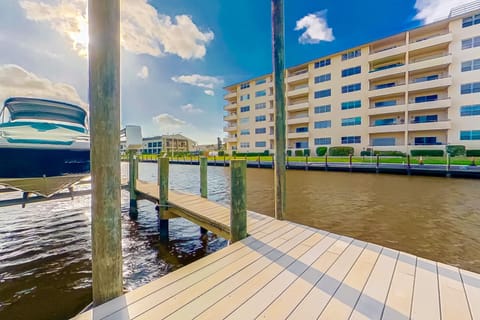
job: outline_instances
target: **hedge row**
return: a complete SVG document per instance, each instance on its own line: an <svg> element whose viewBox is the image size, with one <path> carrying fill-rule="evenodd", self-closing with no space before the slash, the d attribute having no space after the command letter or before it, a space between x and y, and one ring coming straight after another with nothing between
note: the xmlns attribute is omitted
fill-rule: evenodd
<svg viewBox="0 0 480 320"><path fill-rule="evenodd" d="M353 156L354 150L354 148L352 147L340 146L338 147L330 147L328 150L328 155L331 156L349 156L351 153Z"/></svg>
<svg viewBox="0 0 480 320"><path fill-rule="evenodd" d="M269 150L265 150L264 152L258 153L260 152L255 152L239 153L235 151L232 152L232 155L235 156L241 157L258 156L268 156L269 154Z"/></svg>
<svg viewBox="0 0 480 320"><path fill-rule="evenodd" d="M480 150L478 149L474 149L472 150L466 150L466 156L469 157L480 157Z"/></svg>
<svg viewBox="0 0 480 320"><path fill-rule="evenodd" d="M424 150L418 149L420 150L411 150L411 155L414 156L429 156L436 157L436 156L440 157L444 155L444 151L442 150Z"/></svg>
<svg viewBox="0 0 480 320"><path fill-rule="evenodd" d="M456 156L464 156L465 154L466 149L465 146L461 145L448 145L446 148L446 153L453 157Z"/></svg>

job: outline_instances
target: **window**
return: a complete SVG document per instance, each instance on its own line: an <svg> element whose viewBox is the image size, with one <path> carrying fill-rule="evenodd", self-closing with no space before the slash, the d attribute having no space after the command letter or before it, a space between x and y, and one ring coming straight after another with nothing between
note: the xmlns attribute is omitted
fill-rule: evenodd
<svg viewBox="0 0 480 320"><path fill-rule="evenodd" d="M240 148L249 148L250 146L249 142L241 142L240 144Z"/></svg>
<svg viewBox="0 0 480 320"><path fill-rule="evenodd" d="M480 14L479 14L472 16L464 18L463 17L462 28L464 28L469 27L478 24L480 24Z"/></svg>
<svg viewBox="0 0 480 320"><path fill-rule="evenodd" d="M348 52L344 54L342 54L342 61L351 59L356 57L360 57L361 55L361 51L362 50L359 49L355 50Z"/></svg>
<svg viewBox="0 0 480 320"><path fill-rule="evenodd" d="M419 96L415 97L415 103L420 103L434 101L438 100L438 95L429 95L425 96Z"/></svg>
<svg viewBox="0 0 480 320"><path fill-rule="evenodd" d="M249 100L250 98L250 94L245 94L240 96L240 101L242 101Z"/></svg>
<svg viewBox="0 0 480 320"><path fill-rule="evenodd" d="M266 90L259 90L261 91L256 91L255 93L255 97L261 97L266 96Z"/></svg>
<svg viewBox="0 0 480 320"><path fill-rule="evenodd" d="M330 145L331 143L331 137L323 137L321 138L315 138L314 141L315 145Z"/></svg>
<svg viewBox="0 0 480 320"><path fill-rule="evenodd" d="M361 136L344 136L346 137L341 137L341 144L356 144L361 143Z"/></svg>
<svg viewBox="0 0 480 320"><path fill-rule="evenodd" d="M396 144L396 139L392 137L389 137L385 138L376 138L372 139L372 146L395 146Z"/></svg>
<svg viewBox="0 0 480 320"><path fill-rule="evenodd" d="M432 75L420 77L414 79L413 82L416 83L428 81L437 80L439 77L439 75L435 74L436 75Z"/></svg>
<svg viewBox="0 0 480 320"><path fill-rule="evenodd" d="M357 117L347 118L343 118L341 121L341 125L344 126L352 126L361 125L361 117L359 116Z"/></svg>
<svg viewBox="0 0 480 320"><path fill-rule="evenodd" d="M388 82L390 83L385 83L374 86L374 88L375 90L380 89L392 87L396 86L396 83L394 82Z"/></svg>
<svg viewBox="0 0 480 320"><path fill-rule="evenodd" d="M255 130L255 134L266 134L266 128L256 128Z"/></svg>
<svg viewBox="0 0 480 320"><path fill-rule="evenodd" d="M324 105L320 106L316 106L314 109L314 112L317 113L324 113L331 112L331 105Z"/></svg>
<svg viewBox="0 0 480 320"><path fill-rule="evenodd" d="M327 89L323 90L317 91L314 93L314 97L315 99L320 98L331 96L331 89Z"/></svg>
<svg viewBox="0 0 480 320"><path fill-rule="evenodd" d="M433 122L437 122L438 120L438 115L424 115L422 116L415 116L413 119L412 123L422 123Z"/></svg>
<svg viewBox="0 0 480 320"><path fill-rule="evenodd" d="M327 66L331 64L331 59L329 58L327 59L321 60L314 63L314 68L319 68Z"/></svg>
<svg viewBox="0 0 480 320"><path fill-rule="evenodd" d="M480 104L478 105L473 105L461 106L460 111L460 115L463 116L473 116L480 115Z"/></svg>
<svg viewBox="0 0 480 320"><path fill-rule="evenodd" d="M437 142L437 137L415 137L414 142L415 145L437 145L441 144L441 142Z"/></svg>
<svg viewBox="0 0 480 320"><path fill-rule="evenodd" d="M397 124L396 123L396 119L394 118L389 118L385 119L379 119L375 120L373 125L376 126L393 125Z"/></svg>
<svg viewBox="0 0 480 320"><path fill-rule="evenodd" d="M245 124L249 123L249 118L247 117L243 117L245 118L240 118L239 121L240 124Z"/></svg>
<svg viewBox="0 0 480 320"><path fill-rule="evenodd" d="M242 129L240 132L240 135L250 135L250 130L246 129Z"/></svg>
<svg viewBox="0 0 480 320"><path fill-rule="evenodd" d="M261 116L256 116L255 119L256 122L259 122L266 121L266 116L264 115L259 115Z"/></svg>
<svg viewBox="0 0 480 320"><path fill-rule="evenodd" d="M308 148L308 141L300 141L295 143L295 148L298 149L303 149Z"/></svg>
<svg viewBox="0 0 480 320"><path fill-rule="evenodd" d="M361 107L361 101L359 100L354 100L356 101L352 101L342 102L341 105L341 109L344 110L359 108Z"/></svg>
<svg viewBox="0 0 480 320"><path fill-rule="evenodd" d="M469 130L467 131L460 131L460 140L480 140L480 130Z"/></svg>
<svg viewBox="0 0 480 320"><path fill-rule="evenodd" d="M384 107L393 106L397 105L397 101L395 100L385 100L387 101L383 101L375 102L375 107Z"/></svg>
<svg viewBox="0 0 480 320"><path fill-rule="evenodd" d="M256 80L256 83L254 84L259 85L266 83L266 79L265 78L263 79Z"/></svg>
<svg viewBox="0 0 480 320"><path fill-rule="evenodd" d="M478 37L470 38L462 40L462 50L468 49L480 46L480 36L476 36Z"/></svg>
<svg viewBox="0 0 480 320"><path fill-rule="evenodd" d="M308 127L299 127L295 129L296 134L297 133L301 133L308 132Z"/></svg>
<svg viewBox="0 0 480 320"><path fill-rule="evenodd" d="M315 77L314 80L315 83L319 83L329 81L331 80L331 74L329 73L327 74L320 75Z"/></svg>
<svg viewBox="0 0 480 320"><path fill-rule="evenodd" d="M240 108L240 112L246 112L250 111L250 106L244 106Z"/></svg>
<svg viewBox="0 0 480 320"><path fill-rule="evenodd" d="M262 102L264 103L259 103L255 104L255 110L265 109L266 107L266 103Z"/></svg>
<svg viewBox="0 0 480 320"><path fill-rule="evenodd" d="M477 59L473 60L462 62L461 67L461 72L466 72L480 69L480 59Z"/></svg>
<svg viewBox="0 0 480 320"><path fill-rule="evenodd" d="M149 142L148 144L148 148L152 148L152 142Z"/></svg>
<svg viewBox="0 0 480 320"><path fill-rule="evenodd" d="M244 89L251 87L249 86L251 85L247 82L245 83L240 84L240 88L241 90Z"/></svg>
<svg viewBox="0 0 480 320"><path fill-rule="evenodd" d="M330 128L331 126L331 120L325 120L323 121L318 121L314 123L314 128L318 129L325 128Z"/></svg>
<svg viewBox="0 0 480 320"><path fill-rule="evenodd" d="M476 82L474 83L462 84L461 87L461 94L467 94L476 93L480 92L480 82Z"/></svg>
<svg viewBox="0 0 480 320"><path fill-rule="evenodd" d="M361 83L355 83L357 84L345 85L347 86L342 86L342 93L347 93L361 90Z"/></svg>
<svg viewBox="0 0 480 320"><path fill-rule="evenodd" d="M255 143L255 147L259 148L262 147L262 148L266 147L266 141L256 141Z"/></svg>
<svg viewBox="0 0 480 320"><path fill-rule="evenodd" d="M351 68L343 69L341 73L342 77L346 77L361 73L361 66L356 66Z"/></svg>

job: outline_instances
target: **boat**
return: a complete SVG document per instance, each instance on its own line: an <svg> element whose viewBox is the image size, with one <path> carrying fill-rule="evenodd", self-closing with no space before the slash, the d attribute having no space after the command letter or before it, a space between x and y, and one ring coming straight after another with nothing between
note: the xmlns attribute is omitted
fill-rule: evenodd
<svg viewBox="0 0 480 320"><path fill-rule="evenodd" d="M43 99L23 97L13 97L6 100L0 113L0 185L19 190L24 192L24 197L31 193L46 197L49 197L60 190L71 187L82 179L88 176L90 172L90 142L87 124L87 112L80 106L64 102Z"/></svg>

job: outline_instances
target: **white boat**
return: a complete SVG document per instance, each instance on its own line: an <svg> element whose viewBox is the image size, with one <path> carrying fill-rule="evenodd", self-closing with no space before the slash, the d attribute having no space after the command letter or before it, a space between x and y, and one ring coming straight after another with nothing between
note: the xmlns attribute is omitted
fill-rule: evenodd
<svg viewBox="0 0 480 320"><path fill-rule="evenodd" d="M20 190L26 193L33 193L47 197L62 189L70 187L90 174L90 149L89 134L87 128L87 112L79 106L63 102L32 98L14 97L6 100L0 114L0 184L9 187Z"/></svg>

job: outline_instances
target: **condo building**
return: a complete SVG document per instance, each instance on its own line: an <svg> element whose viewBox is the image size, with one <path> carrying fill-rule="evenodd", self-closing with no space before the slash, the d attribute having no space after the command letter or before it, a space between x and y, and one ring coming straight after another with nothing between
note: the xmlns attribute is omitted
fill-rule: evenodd
<svg viewBox="0 0 480 320"><path fill-rule="evenodd" d="M468 149L480 149L480 1L453 9L446 19L311 61L303 64L288 68L285 73L287 150L310 149L313 155L318 146L352 146L356 155L363 150L398 151L408 153L414 149L444 149L448 145L463 145ZM272 73L226 87L225 125L227 152L253 152L274 151L274 96Z"/></svg>

